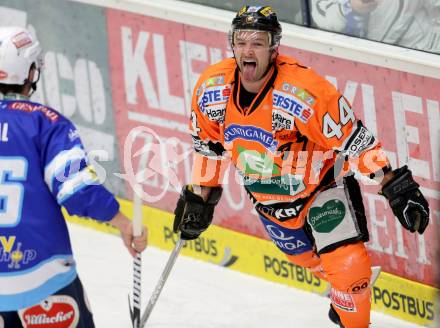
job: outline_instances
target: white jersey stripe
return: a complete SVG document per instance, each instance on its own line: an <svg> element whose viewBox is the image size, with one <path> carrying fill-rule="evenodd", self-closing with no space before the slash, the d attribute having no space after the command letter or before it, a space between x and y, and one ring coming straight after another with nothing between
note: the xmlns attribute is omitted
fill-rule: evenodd
<svg viewBox="0 0 440 328"><path fill-rule="evenodd" d="M27 292L37 288L52 278L60 274L63 274L76 269L75 262L71 256L57 256L51 258L37 266L23 272L13 272L0 274L0 295L12 295Z"/></svg>
<svg viewBox="0 0 440 328"><path fill-rule="evenodd" d="M54 157L50 163L45 167L44 174L44 179L50 190L53 191L53 179L59 174L64 171L69 162L86 158L86 154L84 150L80 146L76 146L68 150L62 151Z"/></svg>

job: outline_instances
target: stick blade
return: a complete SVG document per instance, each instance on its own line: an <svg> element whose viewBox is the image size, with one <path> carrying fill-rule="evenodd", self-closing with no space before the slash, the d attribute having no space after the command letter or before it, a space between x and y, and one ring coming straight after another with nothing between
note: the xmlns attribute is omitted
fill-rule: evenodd
<svg viewBox="0 0 440 328"><path fill-rule="evenodd" d="M135 328L139 328L140 320L140 309L136 308L133 307L131 303L130 295L128 295L129 311L132 324L132 327Z"/></svg>

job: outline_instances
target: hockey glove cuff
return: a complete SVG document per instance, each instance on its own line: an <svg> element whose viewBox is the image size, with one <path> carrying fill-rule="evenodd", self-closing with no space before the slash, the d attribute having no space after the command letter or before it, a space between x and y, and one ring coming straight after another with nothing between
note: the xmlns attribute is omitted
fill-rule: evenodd
<svg viewBox="0 0 440 328"><path fill-rule="evenodd" d="M212 187L208 198L205 202L201 196L194 193L190 184L183 187L174 213L175 215L173 227L173 231L176 233L180 231L182 235L180 235L183 240L190 240L198 238L200 234L208 228L212 221L215 207L219 202L222 192L222 187Z"/></svg>
<svg viewBox="0 0 440 328"><path fill-rule="evenodd" d="M388 199L393 212L403 226L405 228L411 232L418 231L420 235L424 232L429 222L429 207L428 203L420 191L419 186L414 180L410 171L406 165L393 171L394 175L382 188L382 194Z"/></svg>

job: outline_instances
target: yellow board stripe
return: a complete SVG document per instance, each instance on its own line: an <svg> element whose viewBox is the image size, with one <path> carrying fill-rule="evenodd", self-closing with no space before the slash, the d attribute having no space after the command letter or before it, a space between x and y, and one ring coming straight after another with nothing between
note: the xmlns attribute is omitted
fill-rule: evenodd
<svg viewBox="0 0 440 328"><path fill-rule="evenodd" d="M285 257L272 242L213 225L196 240L187 242L182 250L183 254L198 259L209 262L272 281L324 295L328 289L328 283L315 277L308 271L288 261ZM373 309L407 321L426 326L433 326L437 316L434 306L437 302L436 300L438 289L402 278L388 273L382 272L373 287L372 294L372 303ZM143 224L148 227L148 244L168 251L172 249L176 240L176 235L172 233L173 214L154 208L143 206L142 210L143 218ZM93 220L69 216L65 213L68 221L87 226L100 231L116 234L117 230L107 224L103 224ZM133 211L132 203L126 200L120 199L121 211L131 219Z"/></svg>

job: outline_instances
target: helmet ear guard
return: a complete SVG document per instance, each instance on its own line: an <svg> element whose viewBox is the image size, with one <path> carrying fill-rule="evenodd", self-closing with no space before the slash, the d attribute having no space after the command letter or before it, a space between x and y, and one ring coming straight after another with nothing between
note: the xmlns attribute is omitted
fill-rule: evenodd
<svg viewBox="0 0 440 328"><path fill-rule="evenodd" d="M269 40L270 48L274 49L278 47L281 39L282 29L275 12L268 6L243 6L237 13L232 22L231 30L229 33L229 42L231 46L234 46L234 37L237 30L248 30L265 31L269 32Z"/></svg>
<svg viewBox="0 0 440 328"><path fill-rule="evenodd" d="M25 80L25 84L28 83L30 84L32 90L28 96L30 97L37 89L37 84L40 79L41 75L41 69L39 68L35 68L38 66L34 64L32 64L29 70L29 74L31 70L34 69L34 75L32 81L28 79Z"/></svg>

